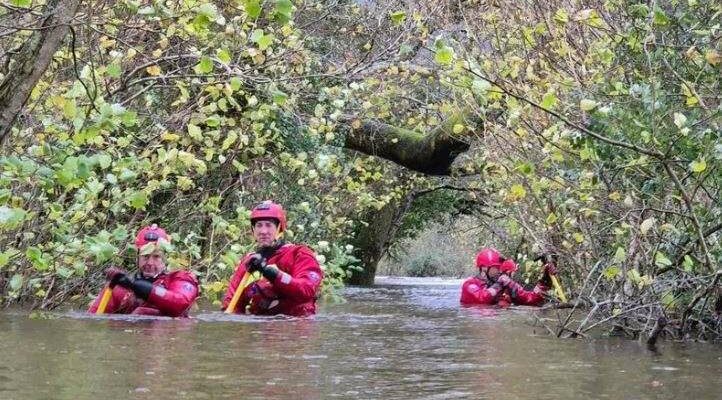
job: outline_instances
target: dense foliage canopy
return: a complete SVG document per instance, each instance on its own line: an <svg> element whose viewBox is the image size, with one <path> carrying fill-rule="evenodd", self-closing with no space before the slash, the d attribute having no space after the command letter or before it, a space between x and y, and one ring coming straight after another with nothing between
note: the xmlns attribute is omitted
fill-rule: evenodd
<svg viewBox="0 0 722 400"><path fill-rule="evenodd" d="M104 265L134 262L129 237L142 224L158 222L173 232L175 251L170 258L172 266L192 268L202 277L205 296L216 300L241 254L253 246L248 231L248 208L267 197L287 205L290 215L289 239L310 243L322 256L328 274L327 287L337 286L365 249L351 246L363 231L381 222L392 238L411 233L439 213L473 213L483 226L473 231L480 245L494 245L524 262L524 276L535 279L539 266L530 260L541 251L558 254L563 283L588 311L587 319L563 321L558 332L580 333L609 320L633 335L651 330L658 317L667 316L676 335L720 336L721 186L720 77L722 45L719 4L692 0L648 3L535 1L369 2L267 0L207 1L143 1L11 0L0 5L0 79L0 132L3 142L0 184L0 285L5 303L24 300L49 308L96 288ZM42 32L63 27L65 39L49 52L27 50L53 47ZM22 96L22 82L32 82L22 109L14 112L11 100ZM47 68L33 83L29 66L41 65L45 56ZM77 9L66 23L50 17ZM409 204L444 189L416 209ZM384 240L374 248L385 252L394 240ZM378 211L390 208L390 218L373 218Z"/></svg>

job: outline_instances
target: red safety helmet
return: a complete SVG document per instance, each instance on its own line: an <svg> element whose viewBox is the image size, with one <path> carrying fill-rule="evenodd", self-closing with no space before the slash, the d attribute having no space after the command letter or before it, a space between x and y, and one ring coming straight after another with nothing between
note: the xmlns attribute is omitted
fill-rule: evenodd
<svg viewBox="0 0 722 400"><path fill-rule="evenodd" d="M514 273L518 269L518 265L511 259L505 259L501 264L500 269L501 273L505 273L510 275Z"/></svg>
<svg viewBox="0 0 722 400"><path fill-rule="evenodd" d="M270 200L262 202L253 209L251 213L250 219L252 227L259 220L270 219L275 220L280 232L285 231L287 222L285 212L280 204L275 203Z"/></svg>
<svg viewBox="0 0 722 400"><path fill-rule="evenodd" d="M484 248L477 254L476 259L476 264L477 268L498 267L501 263L501 255L496 249L492 248Z"/></svg>
<svg viewBox="0 0 722 400"><path fill-rule="evenodd" d="M171 239L169 235L161 228L157 224L153 224L143 228L139 230L135 238L135 247L139 250L148 243L155 242L157 243L159 240L163 240L170 244Z"/></svg>

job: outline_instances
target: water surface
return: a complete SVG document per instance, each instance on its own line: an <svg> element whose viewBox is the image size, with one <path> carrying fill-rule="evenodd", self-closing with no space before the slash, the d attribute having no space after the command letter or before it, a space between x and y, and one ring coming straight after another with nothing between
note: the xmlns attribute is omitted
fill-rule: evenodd
<svg viewBox="0 0 722 400"><path fill-rule="evenodd" d="M350 288L345 291L346 304L322 304L316 318L304 319L227 316L206 307L189 320L113 317L90 317L78 312L52 314L53 319L30 319L24 311L0 313L0 399L320 399L582 399L722 399L722 349L719 344L701 343L677 344L663 341L655 354L636 341L614 338L590 340L561 340L549 336L544 328L533 324L536 310L528 308L501 310L458 307L459 282L436 279L380 279L375 288ZM541 318L556 318L554 311L545 312Z"/></svg>

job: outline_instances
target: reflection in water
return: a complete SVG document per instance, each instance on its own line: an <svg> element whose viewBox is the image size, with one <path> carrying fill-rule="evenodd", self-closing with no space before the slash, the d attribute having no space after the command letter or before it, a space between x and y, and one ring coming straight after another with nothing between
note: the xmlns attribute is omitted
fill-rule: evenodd
<svg viewBox="0 0 722 400"><path fill-rule="evenodd" d="M385 280L375 288L349 288L346 292L347 303L322 306L318 315L308 319L228 315L211 311L186 320L151 319L134 316L91 316L79 313L57 315L58 319L30 320L25 313L0 314L0 399L215 399L219 398L286 399L346 398L361 399L545 398L559 400L585 398L639 399L654 398L720 398L719 389L722 385L722 350L715 344L686 344L660 343L660 353L651 353L639 342L605 338L597 340L560 340L546 335L545 330L530 325L532 309L461 308L458 304L459 282L434 279ZM544 317L556 318L552 311Z"/></svg>

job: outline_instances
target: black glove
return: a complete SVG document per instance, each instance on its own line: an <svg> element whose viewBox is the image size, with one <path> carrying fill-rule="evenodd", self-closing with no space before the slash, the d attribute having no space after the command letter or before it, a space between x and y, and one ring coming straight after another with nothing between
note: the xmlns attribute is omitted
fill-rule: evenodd
<svg viewBox="0 0 722 400"><path fill-rule="evenodd" d="M250 273L259 272L267 279L271 282L273 282L278 274L278 270L276 268L268 267L266 263L266 259L262 256L257 253L252 255L246 266L246 271Z"/></svg>
<svg viewBox="0 0 722 400"><path fill-rule="evenodd" d="M115 272L110 279L110 283L111 287L119 285L134 292L137 297L147 300L152 289L152 282L148 280L139 277L133 278L122 272Z"/></svg>

